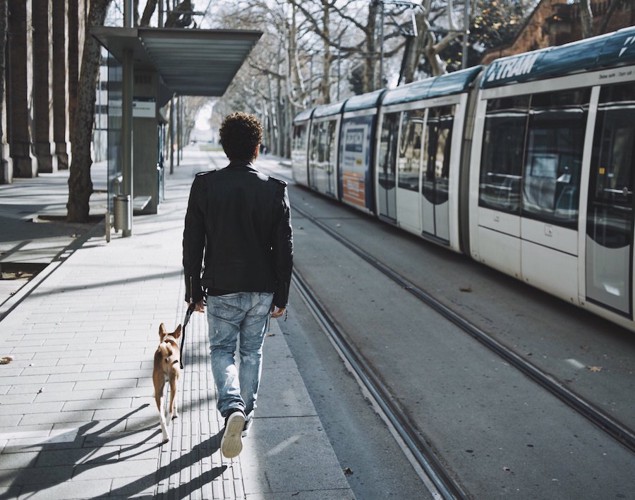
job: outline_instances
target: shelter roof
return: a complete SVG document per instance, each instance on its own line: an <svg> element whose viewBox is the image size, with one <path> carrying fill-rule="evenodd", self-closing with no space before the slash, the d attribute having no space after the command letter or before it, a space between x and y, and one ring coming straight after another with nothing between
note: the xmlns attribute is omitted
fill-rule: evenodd
<svg viewBox="0 0 635 500"><path fill-rule="evenodd" d="M254 46L261 37L262 32L250 30L213 30L170 28L153 28L95 27L90 32L118 61L122 62L125 50L132 50L135 67L156 70L160 77L162 88L159 94L159 104L163 105L172 94L204 96L222 96Z"/></svg>

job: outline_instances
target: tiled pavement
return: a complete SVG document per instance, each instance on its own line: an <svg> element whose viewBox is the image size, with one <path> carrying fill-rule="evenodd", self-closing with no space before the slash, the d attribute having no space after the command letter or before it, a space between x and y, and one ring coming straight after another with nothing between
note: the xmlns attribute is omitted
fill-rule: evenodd
<svg viewBox="0 0 635 500"><path fill-rule="evenodd" d="M163 446L152 394L151 367L161 321L170 329L183 320L184 310L180 247L185 206L193 174L208 167L208 154L191 148L173 174L166 177L166 199L157 215L135 216L131 238L115 234L107 244L101 224L55 259L29 293L17 293L0 323L0 356L13 355L14 361L0 367L0 498L68 499L81 498L155 498L341 499L354 498L318 417L279 326L274 320L266 340L263 380L256 419L240 457L226 461L219 453L221 421L215 407L215 391L210 368L205 314L195 314L186 329L185 370L179 388L179 418L173 422L171 441ZM31 183L30 197L51 189L44 176ZM20 185L0 187L0 218L3 204ZM65 204L64 183L56 183L58 192L46 194ZM7 235L8 224L1 239L20 235Z"/></svg>

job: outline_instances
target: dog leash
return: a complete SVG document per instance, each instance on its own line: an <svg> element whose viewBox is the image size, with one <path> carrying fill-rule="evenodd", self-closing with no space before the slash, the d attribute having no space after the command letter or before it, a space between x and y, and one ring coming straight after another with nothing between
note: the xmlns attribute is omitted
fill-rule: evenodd
<svg viewBox="0 0 635 500"><path fill-rule="evenodd" d="M185 341L185 337L186 327L190 320L191 316L195 309L195 303L190 303L186 312L185 317L183 324L182 331L182 336L180 350L180 367L182 370L184 366L183 363L183 356Z"/></svg>

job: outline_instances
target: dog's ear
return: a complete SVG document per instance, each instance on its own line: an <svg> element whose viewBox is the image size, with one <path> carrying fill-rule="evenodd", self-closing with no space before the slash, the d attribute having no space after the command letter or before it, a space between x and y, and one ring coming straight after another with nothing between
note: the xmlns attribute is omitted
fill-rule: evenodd
<svg viewBox="0 0 635 500"><path fill-rule="evenodd" d="M176 329L172 335L175 339L178 339L180 337L182 330L182 325L179 324Z"/></svg>
<svg viewBox="0 0 635 500"><path fill-rule="evenodd" d="M161 323L159 327L159 334L160 338L161 338L166 335L166 331L165 327L163 323Z"/></svg>

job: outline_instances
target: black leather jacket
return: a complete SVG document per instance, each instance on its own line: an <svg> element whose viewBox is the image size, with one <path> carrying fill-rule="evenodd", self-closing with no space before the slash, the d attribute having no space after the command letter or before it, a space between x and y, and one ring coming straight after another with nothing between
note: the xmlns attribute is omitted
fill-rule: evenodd
<svg viewBox="0 0 635 500"><path fill-rule="evenodd" d="M293 242L290 213L286 183L261 173L247 161L232 161L227 168L198 174L192 184L185 221L183 237L183 262L186 292L185 299L197 302L208 292L215 295L234 292L274 292L273 304L281 308L287 305L292 268Z"/></svg>

